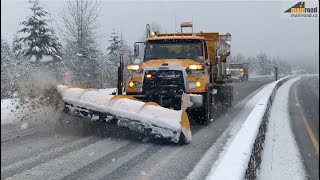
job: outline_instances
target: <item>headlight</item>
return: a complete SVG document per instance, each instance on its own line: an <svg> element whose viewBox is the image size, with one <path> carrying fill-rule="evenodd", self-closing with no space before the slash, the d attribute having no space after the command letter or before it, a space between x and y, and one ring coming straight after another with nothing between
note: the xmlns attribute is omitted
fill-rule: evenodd
<svg viewBox="0 0 320 180"><path fill-rule="evenodd" d="M135 81L130 81L129 83L129 87L134 88L140 88L141 86L141 82Z"/></svg>
<svg viewBox="0 0 320 180"><path fill-rule="evenodd" d="M127 68L129 70L139 70L140 66L138 65L128 65Z"/></svg>
<svg viewBox="0 0 320 180"><path fill-rule="evenodd" d="M241 69L239 70L242 72L245 70Z"/></svg>

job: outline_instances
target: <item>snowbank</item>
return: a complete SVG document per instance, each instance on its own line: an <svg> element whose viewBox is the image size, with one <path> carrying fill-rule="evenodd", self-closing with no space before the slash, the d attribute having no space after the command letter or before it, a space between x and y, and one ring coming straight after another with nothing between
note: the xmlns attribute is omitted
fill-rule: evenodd
<svg viewBox="0 0 320 180"><path fill-rule="evenodd" d="M242 126L238 133L234 138L229 147L226 151L220 162L215 169L212 168L209 174L206 179L208 180L221 179L229 180L238 179L244 179L249 163L256 139L259 132L260 125L267 110L268 106L271 106L272 101L270 101L270 97L274 96L275 91L278 86L288 79L288 77L286 77L272 83L264 88L265 95L260 99Z"/></svg>
<svg viewBox="0 0 320 180"><path fill-rule="evenodd" d="M110 95L107 90L95 89L91 89L71 88L68 86L62 85L58 85L57 88L62 96L62 100L73 105L84 108L113 115L121 119L134 120L135 122L139 122L145 125L149 125L150 128L155 131L160 131L161 127L162 129L170 130L161 132L165 137L169 137L176 136L175 138L179 138L180 133L182 129L181 124L182 115L182 111L178 111L169 109L156 105L152 103L145 103L134 99L127 96L116 95ZM184 135L191 138L191 133ZM177 132L177 134L169 134L173 132Z"/></svg>
<svg viewBox="0 0 320 180"><path fill-rule="evenodd" d="M274 103L271 109L264 148L262 155L262 160L260 173L258 179L264 180L271 179L275 180L288 179L306 179L304 168L301 156L292 131L291 128L291 124L288 110L288 106L289 94L290 88L294 82L300 79L300 77L289 80L287 83L286 83L280 87L276 94Z"/></svg>
<svg viewBox="0 0 320 180"><path fill-rule="evenodd" d="M24 114L23 112L17 113L15 112L16 108L19 104L19 99L17 98L13 98L15 99L7 99L1 100L1 124L11 123L18 120L20 118L16 118L23 115Z"/></svg>
<svg viewBox="0 0 320 180"><path fill-rule="evenodd" d="M58 114L56 107L49 105L45 106L40 103L43 101L41 98L31 99L26 99L22 100L18 98L15 98L11 99L5 99L1 100L1 124L14 123L32 123L39 122L54 121ZM36 104L40 104L39 106L34 105Z"/></svg>

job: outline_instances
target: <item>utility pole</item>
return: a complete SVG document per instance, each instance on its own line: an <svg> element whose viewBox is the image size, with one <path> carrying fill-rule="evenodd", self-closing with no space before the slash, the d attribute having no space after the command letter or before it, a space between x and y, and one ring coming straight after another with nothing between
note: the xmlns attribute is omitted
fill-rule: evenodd
<svg viewBox="0 0 320 180"><path fill-rule="evenodd" d="M123 58L124 50L122 47L120 50L120 61L118 65L118 82L117 87L118 91L118 95L122 95L124 93L122 92L123 86L123 75L124 63Z"/></svg>

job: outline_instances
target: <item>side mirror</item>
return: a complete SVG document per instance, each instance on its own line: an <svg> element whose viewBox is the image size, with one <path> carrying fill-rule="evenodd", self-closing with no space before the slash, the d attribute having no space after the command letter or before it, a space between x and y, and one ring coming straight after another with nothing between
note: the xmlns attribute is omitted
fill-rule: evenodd
<svg viewBox="0 0 320 180"><path fill-rule="evenodd" d="M139 55L139 44L134 44L134 57L138 57Z"/></svg>
<svg viewBox="0 0 320 180"><path fill-rule="evenodd" d="M135 59L133 63L136 64L141 64L142 62L142 60L140 59Z"/></svg>
<svg viewBox="0 0 320 180"><path fill-rule="evenodd" d="M212 65L211 64L210 60L209 59L205 61L205 65L208 66Z"/></svg>
<svg viewBox="0 0 320 180"><path fill-rule="evenodd" d="M203 61L204 59L204 57L202 56L198 56L195 58L199 61Z"/></svg>

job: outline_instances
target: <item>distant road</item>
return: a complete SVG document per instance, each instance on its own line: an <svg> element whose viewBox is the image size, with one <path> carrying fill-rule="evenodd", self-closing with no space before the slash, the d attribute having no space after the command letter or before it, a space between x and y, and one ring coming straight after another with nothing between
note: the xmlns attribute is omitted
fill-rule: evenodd
<svg viewBox="0 0 320 180"><path fill-rule="evenodd" d="M292 123L292 127L306 168L308 179L317 180L319 179L319 76L307 76L303 77L293 85L290 91L289 105L290 115Z"/></svg>

